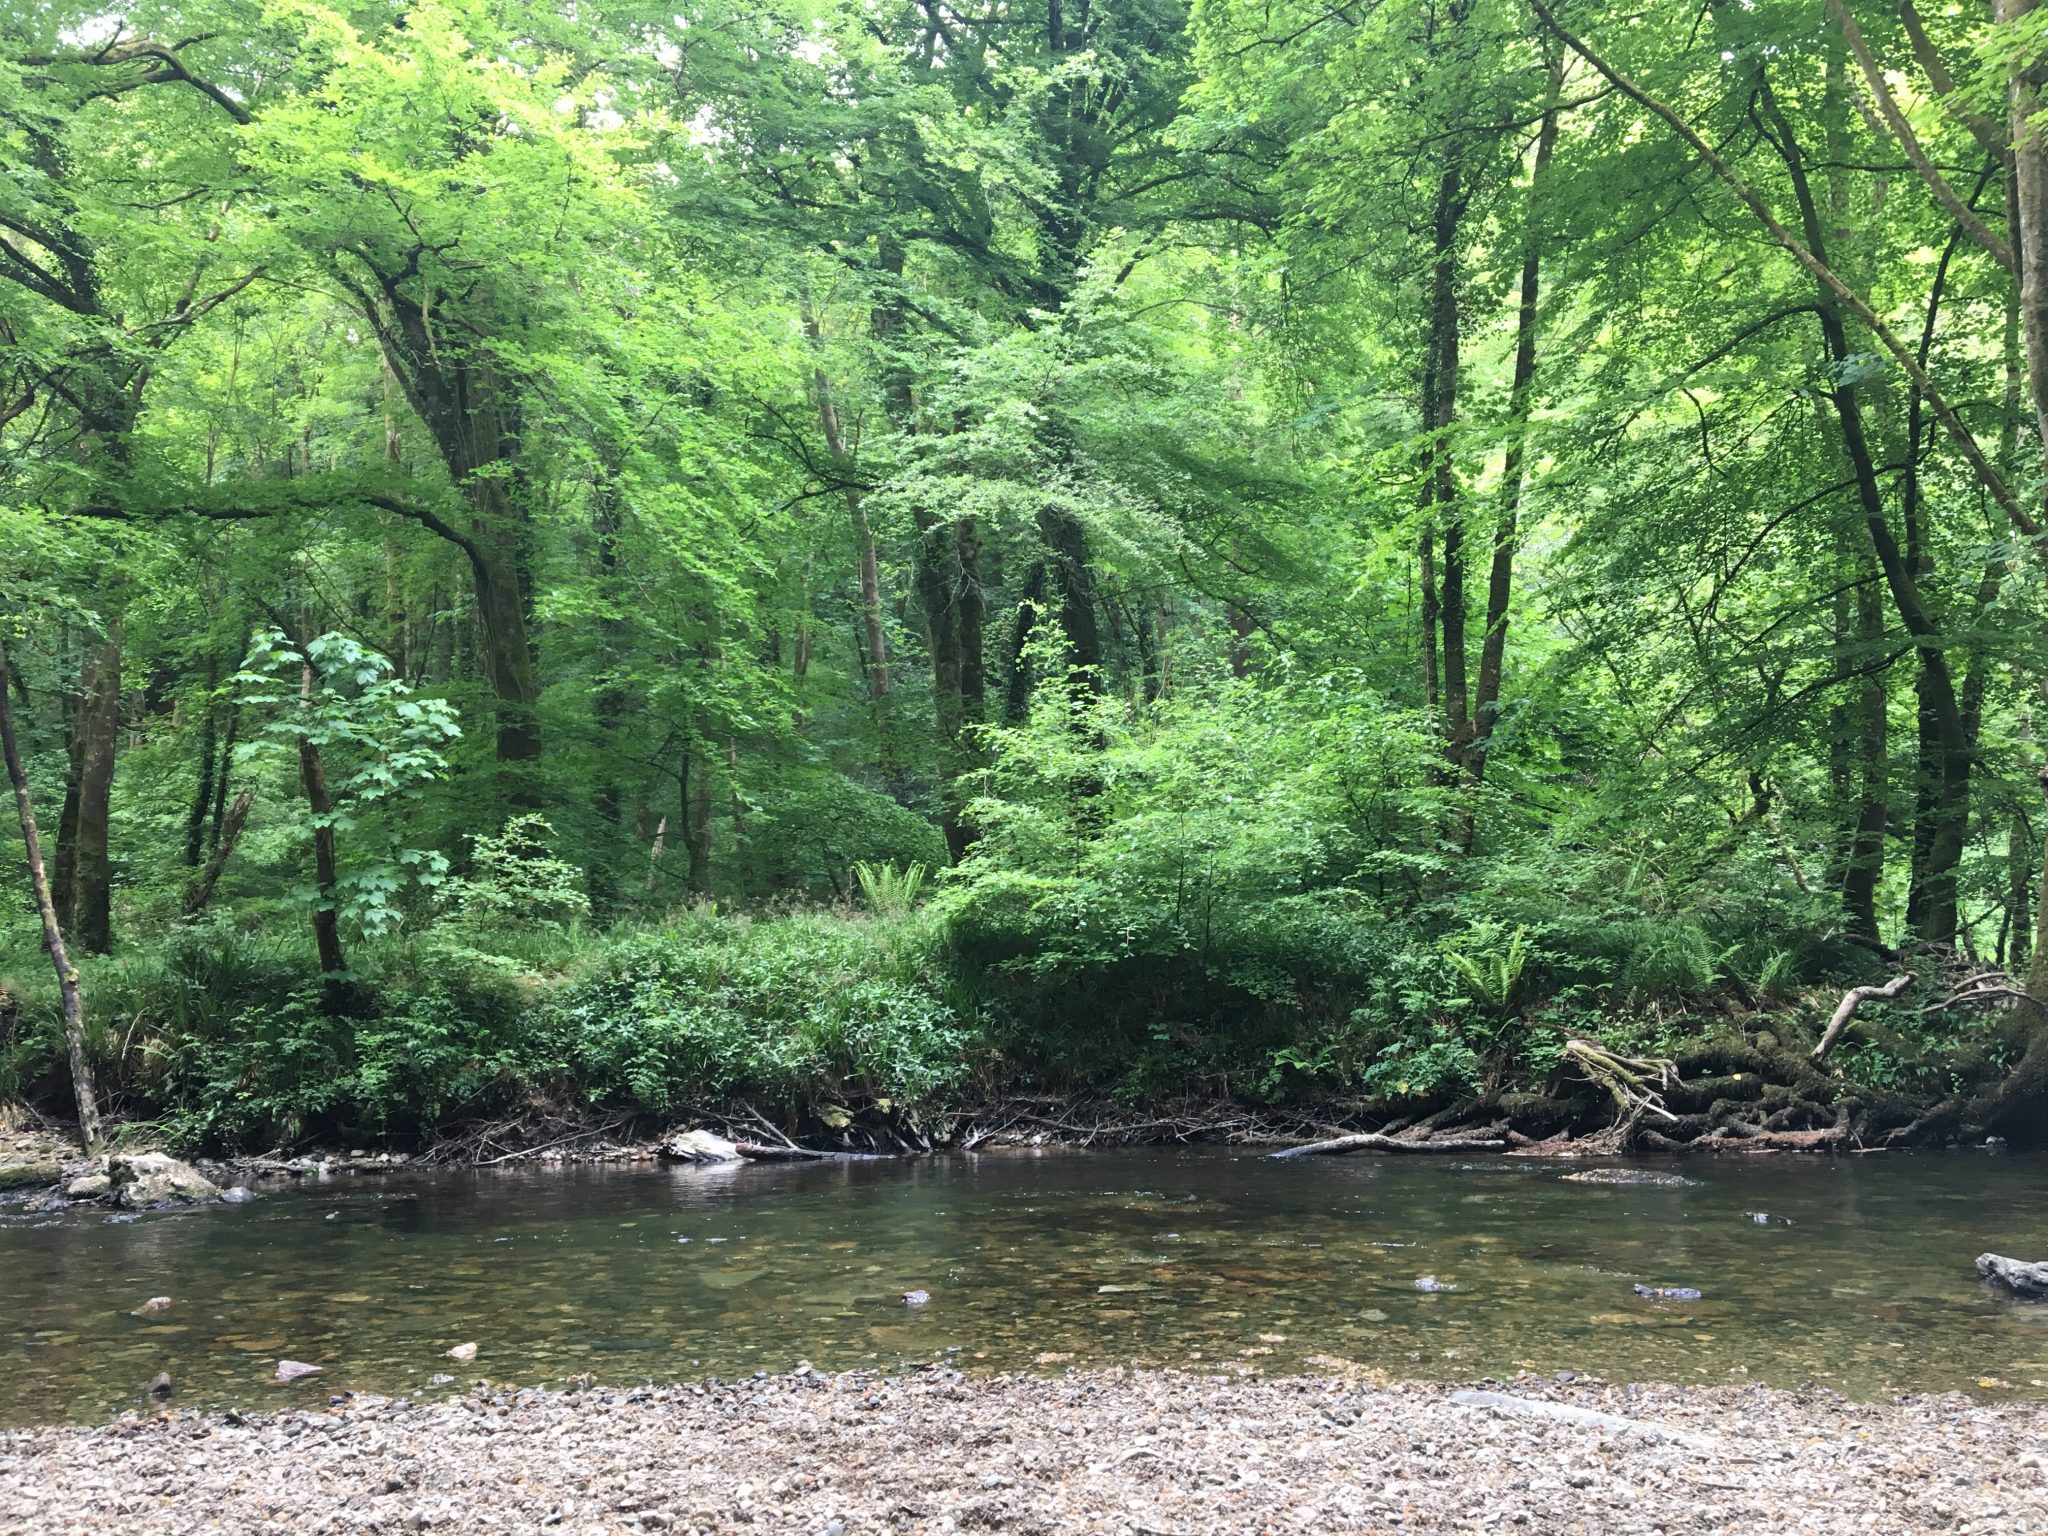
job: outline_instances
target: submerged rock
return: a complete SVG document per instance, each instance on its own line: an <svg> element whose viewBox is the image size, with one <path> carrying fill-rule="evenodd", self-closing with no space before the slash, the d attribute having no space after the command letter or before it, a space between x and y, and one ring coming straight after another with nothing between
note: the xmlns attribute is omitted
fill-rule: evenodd
<svg viewBox="0 0 2048 1536"><path fill-rule="evenodd" d="M1986 1252L1976 1259L1976 1268L1983 1277L2026 1299L2048 1299L2048 1264L2022 1261Z"/></svg>
<svg viewBox="0 0 2048 1536"><path fill-rule="evenodd" d="M694 1129L673 1132L661 1142L658 1149L661 1156L670 1160L695 1163L717 1163L739 1161L741 1156L734 1143L706 1130Z"/></svg>
<svg viewBox="0 0 2048 1536"><path fill-rule="evenodd" d="M1702 1299L1702 1291L1689 1287L1653 1287L1637 1284L1632 1287L1637 1296L1656 1300L1679 1301L1693 1301Z"/></svg>
<svg viewBox="0 0 2048 1536"><path fill-rule="evenodd" d="M213 1202L220 1198L220 1189L190 1166L161 1152L113 1153L106 1166L119 1204L127 1210L144 1210L170 1206Z"/></svg>

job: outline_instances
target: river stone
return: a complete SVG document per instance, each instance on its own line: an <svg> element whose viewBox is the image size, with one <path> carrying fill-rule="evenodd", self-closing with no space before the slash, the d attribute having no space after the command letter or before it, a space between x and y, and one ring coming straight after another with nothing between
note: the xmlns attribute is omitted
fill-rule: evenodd
<svg viewBox="0 0 2048 1536"><path fill-rule="evenodd" d="M36 1161L31 1162L0 1165L0 1191L54 1184L61 1180L63 1169L55 1162Z"/></svg>
<svg viewBox="0 0 2048 1536"><path fill-rule="evenodd" d="M160 1152L116 1153L107 1162L119 1204L132 1211L175 1205L205 1203L219 1199L219 1188L188 1165Z"/></svg>
<svg viewBox="0 0 2048 1536"><path fill-rule="evenodd" d="M1976 1259L1976 1267L1980 1275L2002 1286L2018 1296L2029 1299L2048 1299L2048 1263L2032 1263L1986 1252Z"/></svg>
<svg viewBox="0 0 2048 1536"><path fill-rule="evenodd" d="M694 1163L715 1163L739 1161L740 1155L735 1144L706 1130L695 1129L673 1132L660 1143L659 1153L670 1160Z"/></svg>
<svg viewBox="0 0 2048 1536"><path fill-rule="evenodd" d="M65 1189L66 1197L75 1200L96 1199L109 1193L113 1187L113 1180L105 1173L93 1173L72 1180Z"/></svg>

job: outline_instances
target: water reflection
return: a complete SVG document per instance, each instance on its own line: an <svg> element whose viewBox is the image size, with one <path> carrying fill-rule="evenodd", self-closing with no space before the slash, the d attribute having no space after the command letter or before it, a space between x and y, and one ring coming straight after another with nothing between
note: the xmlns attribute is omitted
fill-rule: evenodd
<svg viewBox="0 0 2048 1536"><path fill-rule="evenodd" d="M156 1371L172 1374L181 1404L242 1405L314 1400L343 1387L418 1393L439 1373L537 1383L588 1374L607 1381L941 1360L986 1370L1128 1363L1271 1371L1348 1363L1397 1375L1456 1377L1566 1369L1624 1379L1825 1384L1855 1394L1962 1387L2048 1399L2048 1312L1998 1299L1975 1281L1970 1260L1984 1248L2038 1254L2048 1162L1985 1156L1687 1163L1690 1187L1566 1184L1553 1164L1338 1158L1278 1165L1214 1149L1086 1155L948 1157L903 1164L591 1169L333 1180L249 1205L112 1223L98 1213L0 1224L0 1421L102 1416L134 1405ZM278 1356L321 1364L324 1375L288 1389L268 1383ZM1634 1285L1699 1288L1694 1303L1639 1298ZM469 1339L482 1346L474 1366L453 1365L444 1351ZM136 1316L144 1299L167 1294L168 1312ZM914 1310L899 1298L916 1288L932 1299Z"/></svg>

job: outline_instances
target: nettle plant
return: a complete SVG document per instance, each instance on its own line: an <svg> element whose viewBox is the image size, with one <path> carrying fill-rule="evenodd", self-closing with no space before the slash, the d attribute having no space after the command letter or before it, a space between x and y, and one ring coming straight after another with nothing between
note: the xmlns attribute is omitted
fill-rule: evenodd
<svg viewBox="0 0 2048 1536"><path fill-rule="evenodd" d="M411 845L407 826L422 789L448 770L443 748L461 736L458 711L445 700L416 697L385 656L344 634L322 633L297 649L282 632L259 632L234 683L240 703L265 719L257 739L237 747L238 760L274 761L289 748L305 794L298 811L304 841L316 845L324 832L347 854L324 890L319 882L301 887L296 894L315 909L331 911L365 937L388 935L404 922L404 898L411 892L433 892L447 881L449 863L441 852ZM324 780L317 794L308 783L308 766Z"/></svg>

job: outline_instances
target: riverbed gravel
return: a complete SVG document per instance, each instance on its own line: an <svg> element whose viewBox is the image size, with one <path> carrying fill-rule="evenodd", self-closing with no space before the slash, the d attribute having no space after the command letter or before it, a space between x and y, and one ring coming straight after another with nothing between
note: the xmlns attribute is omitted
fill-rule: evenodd
<svg viewBox="0 0 2048 1536"><path fill-rule="evenodd" d="M736 1532L824 1536L978 1532L1200 1536L1212 1533L1483 1532L1535 1536L1687 1536L1692 1533L2030 1532L2048 1530L2048 1408L1936 1396L1857 1404L1823 1392L1628 1387L1530 1378L1467 1387L1376 1382L1357 1374L1246 1380L1117 1370L1052 1378L972 1378L936 1370L886 1377L808 1373L735 1383L556 1392L478 1387L447 1400L409 1403L365 1396L264 1415L176 1413L93 1428L44 1428L0 1434L0 1529L14 1534L97 1533Z"/></svg>

